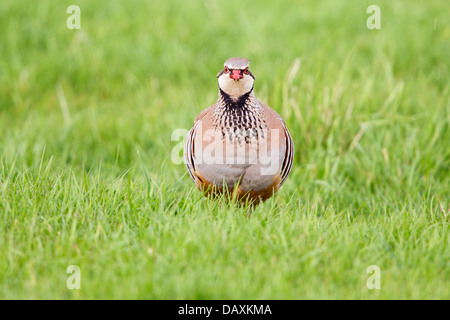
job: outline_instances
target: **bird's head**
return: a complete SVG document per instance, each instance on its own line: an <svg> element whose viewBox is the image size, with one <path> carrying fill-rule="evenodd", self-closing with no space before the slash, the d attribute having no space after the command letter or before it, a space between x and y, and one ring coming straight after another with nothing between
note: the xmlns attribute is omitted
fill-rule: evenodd
<svg viewBox="0 0 450 320"><path fill-rule="evenodd" d="M253 90L253 86L255 77L249 70L249 62L251 61L243 58L230 58L224 62L224 68L217 75L219 87L222 91L229 95L233 99L237 99L243 95Z"/></svg>

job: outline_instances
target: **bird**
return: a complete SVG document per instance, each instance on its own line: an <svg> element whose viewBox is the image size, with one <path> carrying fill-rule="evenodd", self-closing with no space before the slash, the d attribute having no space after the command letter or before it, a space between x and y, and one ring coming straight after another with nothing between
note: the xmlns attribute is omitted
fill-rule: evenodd
<svg viewBox="0 0 450 320"><path fill-rule="evenodd" d="M219 92L217 102L205 109L195 118L193 126L187 135L184 150L184 160L190 176L199 190L214 198L223 194L227 195L226 200L236 198L239 204L248 203L252 205L256 205L269 199L285 182L292 169L294 154L294 146L292 138L282 117L275 111L255 97L254 88L255 75L249 70L250 60L243 58L233 57L226 60L223 68L217 75Z"/></svg>

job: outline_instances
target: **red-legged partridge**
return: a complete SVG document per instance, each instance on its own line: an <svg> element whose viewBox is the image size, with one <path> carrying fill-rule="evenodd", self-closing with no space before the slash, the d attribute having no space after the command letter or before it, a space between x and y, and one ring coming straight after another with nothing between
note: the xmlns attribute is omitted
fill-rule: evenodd
<svg viewBox="0 0 450 320"><path fill-rule="evenodd" d="M249 60L241 58L230 58L225 62L224 67L218 74L219 93L217 102L200 113L195 120L194 124L187 137L184 153L185 161L191 177L199 189L213 195L225 192L229 195L236 194L238 199L242 202L248 201L254 204L267 200L282 186L291 171L294 153L293 141L283 120L276 112L256 98L253 90L255 77L249 69Z"/></svg>

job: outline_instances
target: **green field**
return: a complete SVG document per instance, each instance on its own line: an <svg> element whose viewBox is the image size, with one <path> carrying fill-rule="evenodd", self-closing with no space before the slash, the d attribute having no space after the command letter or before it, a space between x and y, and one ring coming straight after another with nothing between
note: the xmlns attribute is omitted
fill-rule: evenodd
<svg viewBox="0 0 450 320"><path fill-rule="evenodd" d="M450 299L450 29L448 1L188 1L0 1L0 299ZM256 75L255 95L283 116L293 138L296 151L292 172L281 190L247 217L245 208L209 200L196 189L183 164L173 164L171 153L181 141L171 141L173 131L180 128L190 129L197 113L217 100L217 74L226 59L235 55L251 59L250 69ZM367 29L367 7L373 3L381 8L381 30ZM68 29L66 8L73 3L81 7L81 29ZM67 289L68 266L77 264L81 271L81 289ZM381 289L369 290L367 267L377 264L381 273Z"/></svg>

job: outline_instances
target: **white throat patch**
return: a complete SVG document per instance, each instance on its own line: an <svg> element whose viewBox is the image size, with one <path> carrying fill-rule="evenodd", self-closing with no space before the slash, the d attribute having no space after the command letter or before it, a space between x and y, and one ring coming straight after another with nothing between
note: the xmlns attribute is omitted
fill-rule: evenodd
<svg viewBox="0 0 450 320"><path fill-rule="evenodd" d="M220 89L230 96L234 100L238 99L241 96L245 94L251 90L253 86L254 80L250 75L243 74L243 78L239 80L235 80L230 77L229 73L223 73L218 79Z"/></svg>

